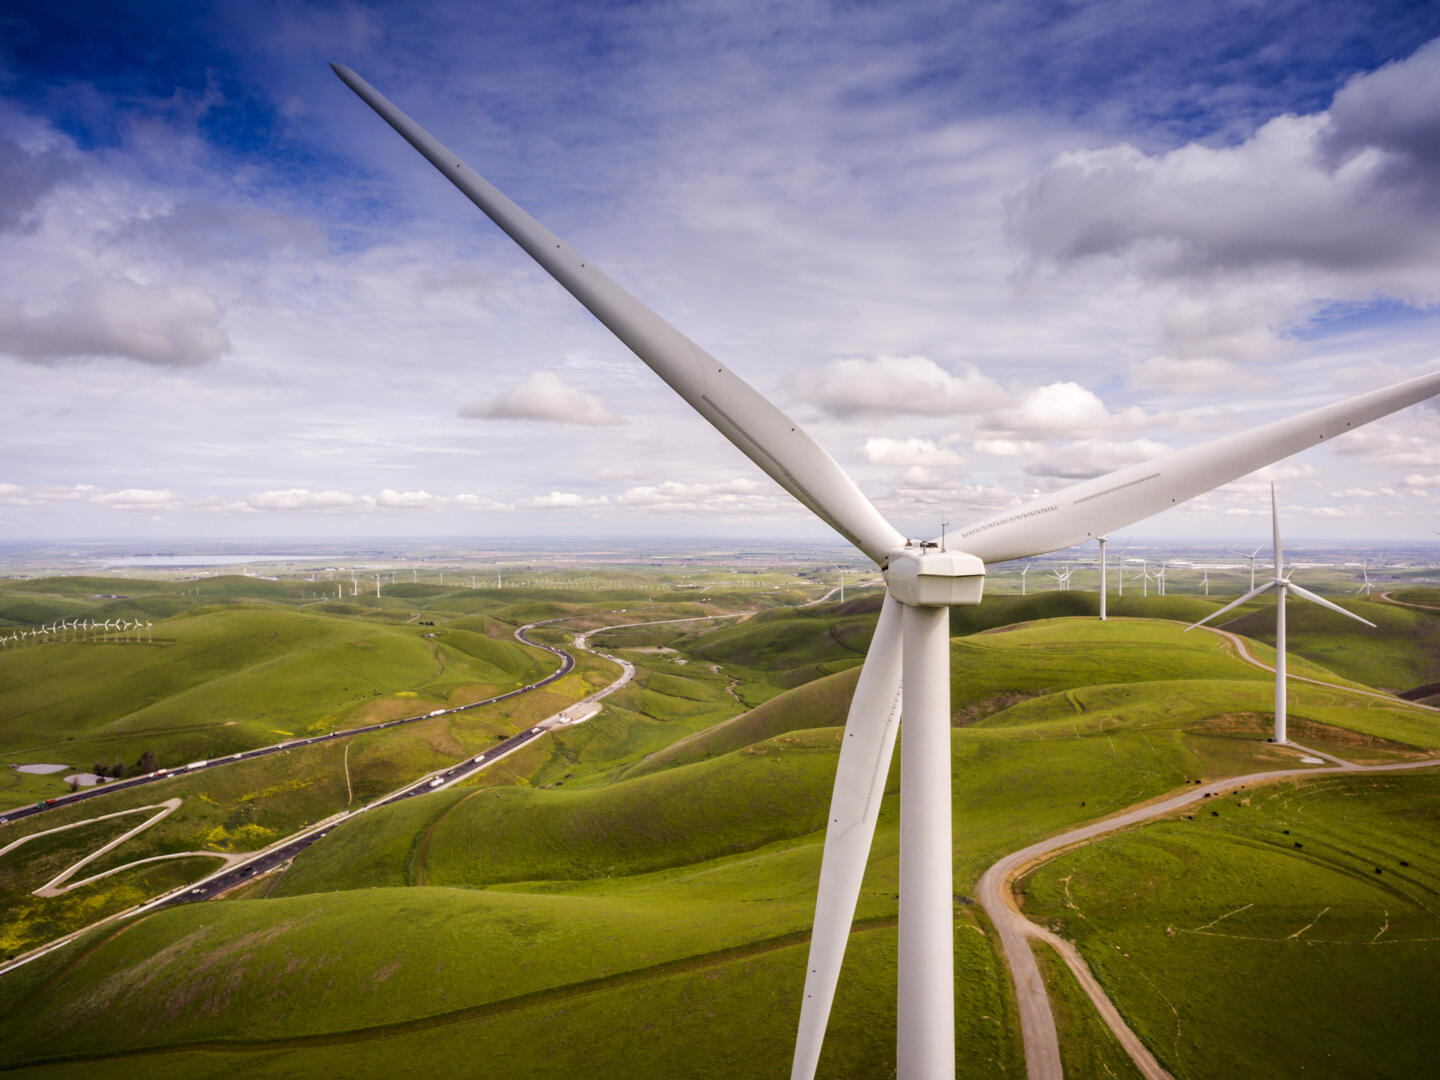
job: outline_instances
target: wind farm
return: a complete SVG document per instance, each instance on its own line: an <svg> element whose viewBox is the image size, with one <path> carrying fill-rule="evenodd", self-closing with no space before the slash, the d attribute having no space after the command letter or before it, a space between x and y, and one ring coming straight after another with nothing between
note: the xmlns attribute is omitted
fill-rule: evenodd
<svg viewBox="0 0 1440 1080"><path fill-rule="evenodd" d="M1216 0L1192 11L954 7L735 12L717 4L487 13L377 4L342 10L295 2L263 18L205 3L114 37L114 13L22 11L1 49L0 358L10 388L0 500L0 1069L35 1077L399 1075L991 1078L1423 1075L1428 1068L1440 922L1440 588L1436 218L1425 89L1440 69L1440 19L1389 4L1293 23Z"/></svg>

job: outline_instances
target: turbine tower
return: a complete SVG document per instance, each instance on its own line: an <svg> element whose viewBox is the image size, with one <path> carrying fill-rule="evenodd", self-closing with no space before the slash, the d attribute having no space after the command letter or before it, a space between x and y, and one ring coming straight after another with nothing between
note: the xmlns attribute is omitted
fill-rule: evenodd
<svg viewBox="0 0 1440 1080"><path fill-rule="evenodd" d="M1271 488L1273 541L1274 549L1274 578L1187 628L1187 632L1274 588L1277 594L1275 664L1275 716L1273 741L1280 745L1287 742L1286 608L1286 594L1292 592L1300 597L1374 628L1375 624L1293 583L1283 572L1283 560L1274 484Z"/></svg>
<svg viewBox="0 0 1440 1080"><path fill-rule="evenodd" d="M336 74L694 409L792 496L872 560L885 578L886 595L846 718L822 857L818 894L791 1078L809 1080L815 1072L901 720L901 684L904 688L901 765L897 1054L899 1080L953 1079L955 1065L948 607L980 602L987 565L1057 551L1111 533L1352 427L1440 393L1439 372L1071 485L960 528L945 543L906 536L887 521L827 452L777 407L539 224L347 67L333 64Z"/></svg>
<svg viewBox="0 0 1440 1080"><path fill-rule="evenodd" d="M1100 621L1107 621L1106 601L1107 597L1107 584L1106 545L1108 541L1108 536L1097 537L1100 551L1100 586L1099 617Z"/></svg>
<svg viewBox="0 0 1440 1080"><path fill-rule="evenodd" d="M1028 562L1022 569L1021 573L1022 581L1022 596L1026 595L1026 576L1032 564Z"/></svg>

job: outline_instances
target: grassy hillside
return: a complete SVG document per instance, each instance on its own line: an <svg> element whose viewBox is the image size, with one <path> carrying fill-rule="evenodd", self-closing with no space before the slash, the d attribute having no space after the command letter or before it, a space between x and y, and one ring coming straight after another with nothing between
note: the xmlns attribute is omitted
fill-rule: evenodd
<svg viewBox="0 0 1440 1080"><path fill-rule="evenodd" d="M275 605L241 605L199 610L155 623L151 641L71 641L36 645L0 653L0 755L11 761L59 761L86 768L95 763L133 763L147 749L161 765L175 765L306 734L424 711L426 706L474 700L537 678L554 668L554 658L511 641L498 641L470 630L376 624Z"/></svg>
<svg viewBox="0 0 1440 1080"><path fill-rule="evenodd" d="M1440 861L1440 775L1421 772L1401 775L1332 777L1273 785L1212 801L1193 814L1157 823L1087 846L1042 868L1024 882L1027 912L1073 938L1122 1011L1176 1077L1426 1075L1432 1072L1433 1003L1440 995Z"/></svg>
<svg viewBox="0 0 1440 1080"><path fill-rule="evenodd" d="M632 652L641 675L594 720L515 755L471 786L414 799L349 821L240 900L162 913L39 960L0 982L0 1068L74 1056L20 1075L119 1077L162 1066L167 1076L379 1075L485 1066L504 1076L783 1075L790 1051L825 817L855 661L875 622L873 598L828 611L779 612L675 641L684 654ZM985 926L967 897L982 870L1008 850L1185 784L1296 761L1293 753L1266 744L1272 678L1236 659L1223 639L1164 621L1051 617L1081 599L1075 593L1006 598L1021 626L981 625L952 643L957 983L961 1076L1022 1075L1012 1002ZM370 792L388 775L481 745L495 729L471 714L353 741L349 760L296 754L282 772L230 777L236 790L183 786L187 816L166 820L136 850L183 850L201 836L214 845L245 843L245 824L280 830L287 814L315 815L352 796L344 781ZM889 1076L893 1069L893 967L898 813L891 773L821 1076ZM1440 745L1440 722L1424 711L1297 682L1291 698L1292 729L1308 743L1384 756ZM491 613L477 611L428 626L451 666L492 662ZM735 673L764 672L770 659L802 685L736 717ZM1196 598L1161 597L1154 608L1187 619L1217 606ZM548 702L517 698L510 724ZM1100 1048L1075 1068L1110 1066L1110 1051ZM415 631L365 620L367 634ZM1064 1023L1086 1030L1085 1015L1071 1008ZM250 787L268 794L243 816ZM1297 659L1294 670L1326 677L1324 669ZM39 870L11 876L15 895ZM519 1027L544 1030L541 1039L515 1039ZM63 862L60 842L43 857Z"/></svg>
<svg viewBox="0 0 1440 1080"><path fill-rule="evenodd" d="M1287 600L1287 636L1291 652L1301 654L1350 678L1397 692L1440 681L1440 613L1407 608L1377 600L1338 598L1335 602L1378 625L1375 630L1302 600ZM1275 602L1267 596L1254 604L1250 612L1225 624L1225 628L1274 646Z"/></svg>

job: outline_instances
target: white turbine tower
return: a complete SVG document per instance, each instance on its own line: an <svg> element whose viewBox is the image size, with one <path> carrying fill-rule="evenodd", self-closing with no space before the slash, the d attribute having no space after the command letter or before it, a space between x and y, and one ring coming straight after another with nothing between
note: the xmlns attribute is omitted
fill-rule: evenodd
<svg viewBox="0 0 1440 1080"><path fill-rule="evenodd" d="M1272 580L1248 592L1190 627L1187 631L1208 622L1274 588L1277 594L1275 664L1275 707L1274 742L1282 744L1287 742L1286 656L1286 596L1291 593L1374 628L1375 624L1291 582L1283 571L1283 559L1274 484L1271 483L1274 560L1274 576Z"/></svg>
<svg viewBox="0 0 1440 1080"><path fill-rule="evenodd" d="M1028 562L1022 569L1021 573L1022 581L1022 596L1027 595L1026 586L1026 576L1032 564Z"/></svg>
<svg viewBox="0 0 1440 1080"><path fill-rule="evenodd" d="M1355 590L1355 595L1362 595L1368 598L1373 590L1373 586L1368 576L1368 560L1362 562L1363 583Z"/></svg>
<svg viewBox="0 0 1440 1080"><path fill-rule="evenodd" d="M1204 591L1204 595L1208 598L1209 593L1208 572L1208 566L1204 570L1204 574L1202 583Z"/></svg>
<svg viewBox="0 0 1440 1080"><path fill-rule="evenodd" d="M869 852L901 716L902 679L906 738L902 744L899 878L898 1077L902 1080L953 1078L955 1066L948 607L980 602L986 565L1056 551L1108 534L1318 442L1440 392L1439 372L1060 489L949 534L956 548L907 537L886 520L834 460L796 422L525 213L353 72L337 63L339 77L719 432L800 502L877 564L885 580L886 595L846 720L823 851L815 916L792 1071L793 1080L813 1078Z"/></svg>
<svg viewBox="0 0 1440 1080"><path fill-rule="evenodd" d="M1097 537L1100 551L1100 593L1099 616L1100 621L1107 621L1107 578L1106 547L1108 536Z"/></svg>
<svg viewBox="0 0 1440 1080"><path fill-rule="evenodd" d="M1051 571L1052 575L1056 578L1060 591L1069 591L1070 578L1073 572L1073 567L1067 567L1064 571L1054 570Z"/></svg>

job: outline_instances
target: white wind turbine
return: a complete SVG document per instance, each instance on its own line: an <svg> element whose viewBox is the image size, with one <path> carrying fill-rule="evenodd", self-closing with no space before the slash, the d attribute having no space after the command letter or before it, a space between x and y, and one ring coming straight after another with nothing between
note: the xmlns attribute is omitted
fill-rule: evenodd
<svg viewBox="0 0 1440 1080"><path fill-rule="evenodd" d="M950 533L955 549L905 536L883 517L843 470L797 423L520 209L347 67L333 64L338 76L706 420L801 503L878 564L887 593L847 716L826 835L791 1078L808 1080L815 1071L901 719L902 678L906 737L901 749L898 1024L899 1080L953 1077L955 1060L948 607L980 602L986 564L1033 556L1096 539L1337 434L1440 392L1438 372L1070 486Z"/></svg>
<svg viewBox="0 0 1440 1080"><path fill-rule="evenodd" d="M1373 590L1373 586L1368 576L1368 560L1364 560L1362 564L1363 583L1355 590L1355 595L1361 595L1368 597Z"/></svg>
<svg viewBox="0 0 1440 1080"><path fill-rule="evenodd" d="M1274 578L1250 591L1188 628L1186 632L1210 621L1272 589L1276 590L1277 601L1276 616L1275 676L1275 720L1273 741L1282 744L1287 742L1286 681L1286 596L1292 592L1305 599L1374 628L1375 624L1293 583L1283 571L1283 559L1274 484L1271 487L1274 558Z"/></svg>
<svg viewBox="0 0 1440 1080"><path fill-rule="evenodd" d="M1073 567L1067 567L1063 572L1059 570L1051 570L1051 574L1056 578L1060 591L1069 591L1070 578L1073 572Z"/></svg>
<svg viewBox="0 0 1440 1080"><path fill-rule="evenodd" d="M1237 554L1241 554L1243 558L1247 559L1249 563L1250 575L1250 588L1255 589L1255 575L1256 559L1262 548L1257 547L1250 553L1237 552Z"/></svg>
<svg viewBox="0 0 1440 1080"><path fill-rule="evenodd" d="M1209 567L1205 567L1202 584L1204 590L1204 594L1208 599L1209 592L1208 571Z"/></svg>
<svg viewBox="0 0 1440 1080"><path fill-rule="evenodd" d="M1026 576L1032 564L1028 562L1022 569L1021 573L1022 581L1022 596L1026 594Z"/></svg>

